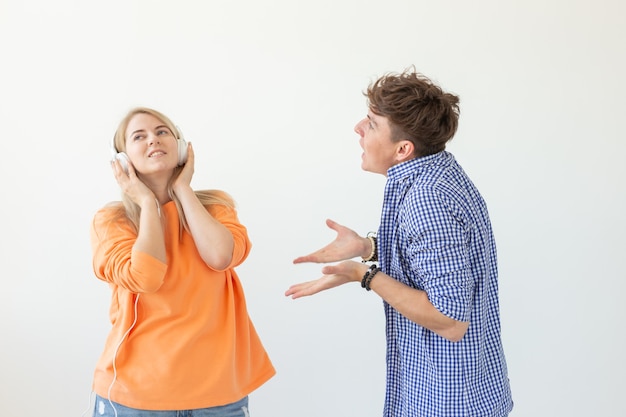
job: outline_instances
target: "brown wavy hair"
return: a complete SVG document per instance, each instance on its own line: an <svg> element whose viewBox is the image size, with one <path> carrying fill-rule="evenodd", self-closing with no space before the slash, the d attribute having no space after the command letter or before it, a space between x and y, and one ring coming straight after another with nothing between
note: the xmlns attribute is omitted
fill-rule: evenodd
<svg viewBox="0 0 626 417"><path fill-rule="evenodd" d="M368 89L363 94L368 98L368 106L373 113L387 118L390 122L392 141L409 140L415 146L415 156L427 156L444 150L447 142L452 139L458 127L459 111L459 97L444 91L427 77L415 71L413 66L400 73L387 73L369 85Z"/></svg>

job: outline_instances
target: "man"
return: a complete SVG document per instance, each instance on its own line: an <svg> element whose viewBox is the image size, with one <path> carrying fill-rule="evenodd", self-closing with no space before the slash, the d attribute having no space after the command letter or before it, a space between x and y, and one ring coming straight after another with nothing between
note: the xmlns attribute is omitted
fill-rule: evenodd
<svg viewBox="0 0 626 417"><path fill-rule="evenodd" d="M513 405L500 332L496 248L486 205L477 189L445 146L457 130L459 111L457 96L445 92L426 77L411 69L398 74L387 74L371 84L366 91L369 107L368 116L355 126L363 150L361 169L387 176L380 225L375 236L362 237L348 228L329 220L326 225L338 233L334 241L313 253L295 259L293 263L312 262L323 263L343 261L335 265L325 265L322 270L324 276L316 280L293 285L285 293L293 298L312 295L348 282L361 282L362 287L379 295L383 299L386 318L387 358L387 382L384 417L415 416L442 417L479 416L500 417L508 415ZM359 256L364 262L349 260Z"/></svg>

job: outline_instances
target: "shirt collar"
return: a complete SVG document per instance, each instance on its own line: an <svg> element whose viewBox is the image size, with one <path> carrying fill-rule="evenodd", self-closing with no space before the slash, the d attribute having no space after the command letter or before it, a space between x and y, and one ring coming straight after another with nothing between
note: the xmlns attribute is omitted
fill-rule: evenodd
<svg viewBox="0 0 626 417"><path fill-rule="evenodd" d="M444 151L422 157L418 157L395 165L389 168L387 172L387 177L389 181L401 181L412 175L421 171L421 169L430 164L434 164L443 160L451 156L448 152Z"/></svg>

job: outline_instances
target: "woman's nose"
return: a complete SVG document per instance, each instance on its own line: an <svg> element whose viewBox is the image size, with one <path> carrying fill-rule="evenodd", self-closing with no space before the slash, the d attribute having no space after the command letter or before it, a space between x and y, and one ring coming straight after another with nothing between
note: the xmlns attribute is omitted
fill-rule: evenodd
<svg viewBox="0 0 626 417"><path fill-rule="evenodd" d="M149 137L149 144L151 145L156 143L160 143L159 137L156 135L150 134Z"/></svg>

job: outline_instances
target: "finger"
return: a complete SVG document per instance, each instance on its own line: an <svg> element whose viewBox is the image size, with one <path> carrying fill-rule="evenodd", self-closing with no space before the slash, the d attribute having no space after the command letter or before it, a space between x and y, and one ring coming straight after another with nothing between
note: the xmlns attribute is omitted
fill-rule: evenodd
<svg viewBox="0 0 626 417"><path fill-rule="evenodd" d="M309 296L311 294L306 294L302 292L297 292L290 296L294 300L305 296Z"/></svg>
<svg viewBox="0 0 626 417"><path fill-rule="evenodd" d="M315 258L311 255L308 255L304 256L298 257L292 261L295 264L311 262L315 262Z"/></svg>
<svg viewBox="0 0 626 417"><path fill-rule="evenodd" d="M300 296L297 291L291 291L293 292L285 293L285 296L291 297L291 299L296 299L300 297Z"/></svg>
<svg viewBox="0 0 626 417"><path fill-rule="evenodd" d="M286 296L291 296L297 292L297 289L293 286L286 290L284 294Z"/></svg>
<svg viewBox="0 0 626 417"><path fill-rule="evenodd" d="M188 150L187 148L188 154L188 159L189 157L193 158L194 157L194 153L192 143L190 142L188 142Z"/></svg>
<svg viewBox="0 0 626 417"><path fill-rule="evenodd" d="M121 176L124 171L119 161L120 160L114 159L112 160L111 161L111 166L114 177L119 184L121 177Z"/></svg>
<svg viewBox="0 0 626 417"><path fill-rule="evenodd" d="M333 230L335 230L336 231L339 226L339 224L331 219L327 219L326 221L326 225Z"/></svg>
<svg viewBox="0 0 626 417"><path fill-rule="evenodd" d="M342 273L342 272L341 268L337 265L327 265L323 267L321 272L325 275L329 275L338 274Z"/></svg>
<svg viewBox="0 0 626 417"><path fill-rule="evenodd" d="M131 162L128 159L127 164L128 169L126 173L127 174L129 178L135 178L137 177L135 169Z"/></svg>
<svg viewBox="0 0 626 417"><path fill-rule="evenodd" d="M192 142L188 142L187 147L187 161L185 162L185 166L189 165L189 166L193 167L195 159L195 156L192 144L190 143Z"/></svg>
<svg viewBox="0 0 626 417"><path fill-rule="evenodd" d="M288 288L289 289L285 292L285 296L292 296L293 299L298 298L304 295L304 291L303 290L310 285L311 285L311 282L304 282L306 283L295 284Z"/></svg>
<svg viewBox="0 0 626 417"><path fill-rule="evenodd" d="M293 299L297 299L303 297L310 296L316 293L318 291L314 291L311 287L304 287L306 288L294 289L295 290L288 292L290 293L285 295L289 296Z"/></svg>

